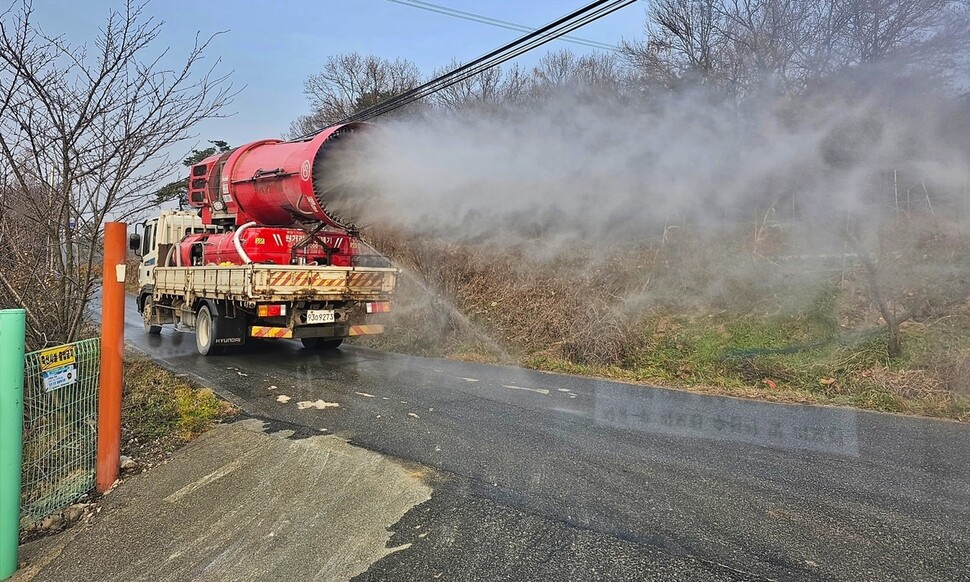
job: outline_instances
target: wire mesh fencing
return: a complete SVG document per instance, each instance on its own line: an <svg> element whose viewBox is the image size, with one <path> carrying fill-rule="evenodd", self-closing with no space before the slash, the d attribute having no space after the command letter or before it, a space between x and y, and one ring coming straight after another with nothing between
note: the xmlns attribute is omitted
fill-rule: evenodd
<svg viewBox="0 0 970 582"><path fill-rule="evenodd" d="M66 508L95 486L100 340L95 338L26 354L25 358L23 463L21 498L21 527L29 527L47 516Z"/></svg>

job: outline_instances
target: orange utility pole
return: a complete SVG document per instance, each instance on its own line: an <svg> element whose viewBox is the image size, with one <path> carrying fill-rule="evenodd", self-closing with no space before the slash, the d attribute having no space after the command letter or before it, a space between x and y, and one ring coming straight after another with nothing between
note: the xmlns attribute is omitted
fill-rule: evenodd
<svg viewBox="0 0 970 582"><path fill-rule="evenodd" d="M119 474L124 341L125 291L126 224L117 222L105 223L103 265L100 383L98 406L98 424L96 486L98 492L107 491L117 479Z"/></svg>

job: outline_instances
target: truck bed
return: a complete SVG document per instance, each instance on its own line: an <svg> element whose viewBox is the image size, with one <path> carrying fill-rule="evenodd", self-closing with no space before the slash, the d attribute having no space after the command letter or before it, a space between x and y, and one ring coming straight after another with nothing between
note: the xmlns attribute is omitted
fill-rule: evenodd
<svg viewBox="0 0 970 582"><path fill-rule="evenodd" d="M155 294L192 295L198 297L257 302L317 300L337 301L368 300L386 297L394 290L399 270L395 268L351 267L296 265L251 264L234 266L155 267Z"/></svg>

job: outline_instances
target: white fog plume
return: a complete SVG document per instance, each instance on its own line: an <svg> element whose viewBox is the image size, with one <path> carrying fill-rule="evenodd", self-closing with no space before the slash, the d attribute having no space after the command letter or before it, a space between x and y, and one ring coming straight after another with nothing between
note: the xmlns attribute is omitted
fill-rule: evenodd
<svg viewBox="0 0 970 582"><path fill-rule="evenodd" d="M970 177L966 155L945 133L951 100L924 90L923 83L881 82L876 78L870 83L854 83L820 92L796 108L782 98L748 96L742 108L717 104L701 91L642 98L637 105L611 96L563 94L537 105L486 111L469 110L389 121L362 139L352 154L334 166L348 169L339 180L353 182L353 208L336 208L360 217L362 223L388 224L456 240L503 240L541 237L545 240L577 236L589 240L629 240L669 219L716 225L782 204L803 216L820 217L893 204L893 192L883 179L894 171L934 191L961 187Z"/></svg>

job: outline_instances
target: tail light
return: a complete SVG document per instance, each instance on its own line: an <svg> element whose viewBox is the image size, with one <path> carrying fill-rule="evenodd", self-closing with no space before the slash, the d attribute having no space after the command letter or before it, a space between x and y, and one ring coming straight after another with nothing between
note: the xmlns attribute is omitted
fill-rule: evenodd
<svg viewBox="0 0 970 582"><path fill-rule="evenodd" d="M259 317L274 317L285 316L287 312L285 304L272 304L268 305L259 305L257 309Z"/></svg>
<svg viewBox="0 0 970 582"><path fill-rule="evenodd" d="M386 313L391 311L391 302L367 302L366 305L366 313L370 314L381 313Z"/></svg>

